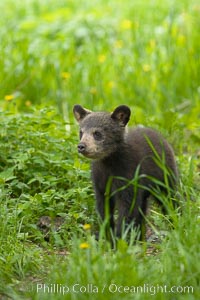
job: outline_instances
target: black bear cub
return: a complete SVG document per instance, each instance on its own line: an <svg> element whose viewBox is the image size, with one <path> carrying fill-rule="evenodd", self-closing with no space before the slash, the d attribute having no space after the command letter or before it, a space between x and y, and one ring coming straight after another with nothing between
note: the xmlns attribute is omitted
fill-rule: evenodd
<svg viewBox="0 0 200 300"><path fill-rule="evenodd" d="M79 105L75 105L73 109L74 115L80 126L80 142L78 145L78 152L87 157L92 159L92 177L96 198L97 209L102 219L105 220L106 203L109 202L109 225L116 236L120 238L125 225L129 228L132 226L139 227L140 232L141 230L147 208L147 199L154 190L155 197L155 189L163 190L167 193L175 188L178 175L173 150L164 138L157 132L149 128L141 127L137 127L133 129L125 130L125 127L129 120L131 113L129 107L122 105L117 107L112 113L102 112L93 112L86 109ZM116 225L114 216L116 207L118 212L117 216ZM109 201L107 201L106 191L110 192ZM110 189L107 188L108 179L110 182Z"/></svg>

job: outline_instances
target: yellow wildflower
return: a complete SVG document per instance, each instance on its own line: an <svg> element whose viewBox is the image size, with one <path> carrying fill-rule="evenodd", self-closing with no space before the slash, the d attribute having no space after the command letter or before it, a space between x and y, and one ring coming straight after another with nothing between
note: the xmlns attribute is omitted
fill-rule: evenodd
<svg viewBox="0 0 200 300"><path fill-rule="evenodd" d="M90 92L92 95L96 95L97 94L97 90L96 87L92 87L90 88Z"/></svg>
<svg viewBox="0 0 200 300"><path fill-rule="evenodd" d="M85 243L81 243L79 247L81 248L79 249L88 249L90 247L88 243L84 242Z"/></svg>
<svg viewBox="0 0 200 300"><path fill-rule="evenodd" d="M121 24L121 28L125 30L133 28L132 27L132 21L131 21L127 19L126 19L122 21Z"/></svg>
<svg viewBox="0 0 200 300"><path fill-rule="evenodd" d="M106 59L106 56L104 55L99 55L98 58L98 62L100 63L104 63Z"/></svg>
<svg viewBox="0 0 200 300"><path fill-rule="evenodd" d="M32 103L31 102L30 100L27 100L25 103L26 106L29 107L30 107Z"/></svg>
<svg viewBox="0 0 200 300"><path fill-rule="evenodd" d="M116 42L115 40L114 47L119 49L123 47L123 41L121 40L117 40Z"/></svg>
<svg viewBox="0 0 200 300"><path fill-rule="evenodd" d="M83 227L84 230L89 230L91 227L91 225L89 224L84 224Z"/></svg>
<svg viewBox="0 0 200 300"><path fill-rule="evenodd" d="M14 99L14 95L12 94L8 95L6 95L4 99L7 101L10 101Z"/></svg>
<svg viewBox="0 0 200 300"><path fill-rule="evenodd" d="M68 72L62 72L61 75L63 79L69 79L71 76L72 75Z"/></svg>
<svg viewBox="0 0 200 300"><path fill-rule="evenodd" d="M144 64L143 67L143 71L145 72L149 72L151 70L151 66L148 64Z"/></svg>
<svg viewBox="0 0 200 300"><path fill-rule="evenodd" d="M113 81L109 81L107 85L109 89L110 88L111 89L115 87L115 82Z"/></svg>
<svg viewBox="0 0 200 300"><path fill-rule="evenodd" d="M154 49L156 46L156 41L153 39L152 38L149 42L149 45L151 49Z"/></svg>

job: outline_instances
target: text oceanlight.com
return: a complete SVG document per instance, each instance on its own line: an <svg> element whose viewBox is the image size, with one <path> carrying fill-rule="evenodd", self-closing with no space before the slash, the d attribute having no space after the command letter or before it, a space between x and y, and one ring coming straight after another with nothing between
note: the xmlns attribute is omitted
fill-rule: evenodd
<svg viewBox="0 0 200 300"><path fill-rule="evenodd" d="M42 283L36 285L37 293L52 294L57 294L64 295L70 293L78 293L76 294L88 293L92 294L109 292L113 294L117 293L122 294L128 293L135 294L147 294L154 295L158 293L168 293L177 294L182 293L187 294L191 293L191 295L194 291L193 286L178 286L158 285L145 284L140 286L136 286L132 285L133 286L120 285L113 283L105 284L101 287L90 283L85 285L80 284L76 283L70 286L62 284L40 284Z"/></svg>

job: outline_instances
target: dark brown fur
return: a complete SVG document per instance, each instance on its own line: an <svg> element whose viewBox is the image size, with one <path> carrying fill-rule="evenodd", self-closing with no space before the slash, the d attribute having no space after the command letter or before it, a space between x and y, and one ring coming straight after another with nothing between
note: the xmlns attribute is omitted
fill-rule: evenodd
<svg viewBox="0 0 200 300"><path fill-rule="evenodd" d="M130 116L130 109L124 105L117 107L113 113L99 112L91 112L78 105L74 106L74 114L80 125L80 142L78 146L78 151L82 154L90 158L94 159L92 163L92 179L96 195L97 209L102 219L105 220L105 195L108 179L112 177L109 200L109 213L110 217L109 224L115 234L119 237L122 233L123 223L128 225L134 222L134 226L142 228L143 217L146 213L147 207L147 199L151 193L152 189L159 186L161 190L166 186L170 189L174 189L178 175L173 150L164 138L157 132L149 128L139 127L125 131L125 127L129 120ZM129 182L122 179L132 180L138 171L137 183L130 184L125 188L122 188ZM114 212L116 207L118 210L118 217L116 227L114 220Z"/></svg>

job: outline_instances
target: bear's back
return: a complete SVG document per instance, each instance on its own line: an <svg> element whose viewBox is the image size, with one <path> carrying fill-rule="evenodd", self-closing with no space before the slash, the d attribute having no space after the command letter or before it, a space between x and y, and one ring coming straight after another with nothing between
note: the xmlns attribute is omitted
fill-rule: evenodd
<svg viewBox="0 0 200 300"><path fill-rule="evenodd" d="M141 166L142 171L146 174L151 176L160 177L157 173L161 171L159 164L165 165L174 173L174 177L178 175L176 164L173 151L171 147L168 143L162 136L161 134L154 130L150 128L144 127L135 127L137 128L129 129L126 133L125 138L125 142L128 148L130 149L129 154L134 157L134 158Z"/></svg>

